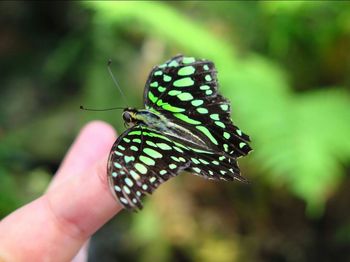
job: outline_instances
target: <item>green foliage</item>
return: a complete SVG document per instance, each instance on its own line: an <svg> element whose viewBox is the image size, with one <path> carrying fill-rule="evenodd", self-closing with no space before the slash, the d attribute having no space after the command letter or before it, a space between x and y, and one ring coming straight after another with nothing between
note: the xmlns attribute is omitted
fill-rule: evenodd
<svg viewBox="0 0 350 262"><path fill-rule="evenodd" d="M3 217L12 211L14 207L19 207L22 201L18 197L18 195L12 193L16 189L15 182L11 176L10 177L2 167L0 170L0 181L1 179L0 188L0 217Z"/></svg>

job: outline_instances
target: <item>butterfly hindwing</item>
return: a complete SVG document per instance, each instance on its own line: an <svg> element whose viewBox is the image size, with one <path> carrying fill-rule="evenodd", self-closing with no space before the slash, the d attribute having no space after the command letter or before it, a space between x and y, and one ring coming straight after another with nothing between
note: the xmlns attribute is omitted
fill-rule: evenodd
<svg viewBox="0 0 350 262"><path fill-rule="evenodd" d="M250 141L249 137L245 134L232 123L230 113L230 103L218 93L218 87L217 72L213 63L207 60L197 60L192 57L186 57L179 55L156 67L152 71L146 84L144 95L144 102L146 108L159 112L174 122L190 130L212 147L224 152L228 156L238 157L247 154L251 149L248 143Z"/></svg>
<svg viewBox="0 0 350 262"><path fill-rule="evenodd" d="M191 155L191 164L188 170L195 174L208 179L215 180L223 180L228 181L237 180L243 182L248 182L245 178L241 176L237 161L235 158L223 155L218 154L214 152L202 152L198 153L198 152L193 151L188 154Z"/></svg>

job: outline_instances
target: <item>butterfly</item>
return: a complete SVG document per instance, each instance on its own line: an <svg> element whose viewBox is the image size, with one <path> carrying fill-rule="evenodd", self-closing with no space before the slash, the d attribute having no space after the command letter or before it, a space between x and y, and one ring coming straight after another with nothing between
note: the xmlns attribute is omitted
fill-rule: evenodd
<svg viewBox="0 0 350 262"><path fill-rule="evenodd" d="M249 144L250 138L232 123L230 115L230 102L218 93L218 87L217 72L213 63L209 60L199 59L177 55L164 63L153 68L146 83L144 91L144 109L125 108L122 117L129 128L114 142L109 156L107 170L109 183L113 193L125 209L136 210L142 209L142 199L146 194L150 194L160 185L172 177L176 176L183 170L208 179L229 181L236 180L246 182L245 178L241 176L237 162L237 158L247 155L252 149Z"/></svg>

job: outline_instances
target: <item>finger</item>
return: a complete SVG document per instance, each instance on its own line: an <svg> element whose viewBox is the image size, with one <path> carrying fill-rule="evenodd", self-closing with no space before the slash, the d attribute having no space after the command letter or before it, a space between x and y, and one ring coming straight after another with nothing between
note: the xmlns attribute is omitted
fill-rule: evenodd
<svg viewBox="0 0 350 262"><path fill-rule="evenodd" d="M93 163L93 156L75 150L81 146L77 141L64 161L64 166L60 169L59 174L66 177L40 198L16 211L0 222L0 260L19 261L41 261L43 258L50 261L68 261L74 256L86 240L101 226L123 208L117 203L109 190L106 173L107 159L107 153L98 163ZM90 164L84 171L72 175L71 173L84 168L82 163ZM96 153L95 146L98 147L98 143L91 142L89 150ZM75 153L84 159L78 161ZM75 167L70 169L68 163L73 163ZM18 247L21 247L21 252L18 252Z"/></svg>
<svg viewBox="0 0 350 262"><path fill-rule="evenodd" d="M88 170L76 176L72 176L35 201L23 207L4 219L0 225L0 259L12 261L40 261L44 258L48 261L70 261L88 238L99 228L123 208L117 203L110 192L107 184L106 171L106 157L91 170ZM22 252L17 252L19 246Z"/></svg>
<svg viewBox="0 0 350 262"><path fill-rule="evenodd" d="M113 128L108 124L101 121L94 121L87 124L81 131L79 135L75 140L65 157L59 169L50 184L49 190L61 181L62 181L68 176L76 174L81 172L91 165L93 163L100 159L108 153L116 138L116 134Z"/></svg>

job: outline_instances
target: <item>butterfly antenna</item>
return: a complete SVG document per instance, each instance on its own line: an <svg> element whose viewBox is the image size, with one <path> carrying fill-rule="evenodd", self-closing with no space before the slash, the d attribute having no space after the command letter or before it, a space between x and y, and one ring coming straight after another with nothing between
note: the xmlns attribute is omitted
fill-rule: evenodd
<svg viewBox="0 0 350 262"><path fill-rule="evenodd" d="M125 109L122 107L117 107L102 109L97 109L85 108L85 107L81 105L80 108L81 110L90 111L106 111L118 109Z"/></svg>
<svg viewBox="0 0 350 262"><path fill-rule="evenodd" d="M125 95L119 85L113 74L111 69L110 66L112 62L111 58L110 60L109 58L107 65L108 71L113 81L117 87L122 96L124 101L126 104L127 106L128 104L128 103Z"/></svg>

